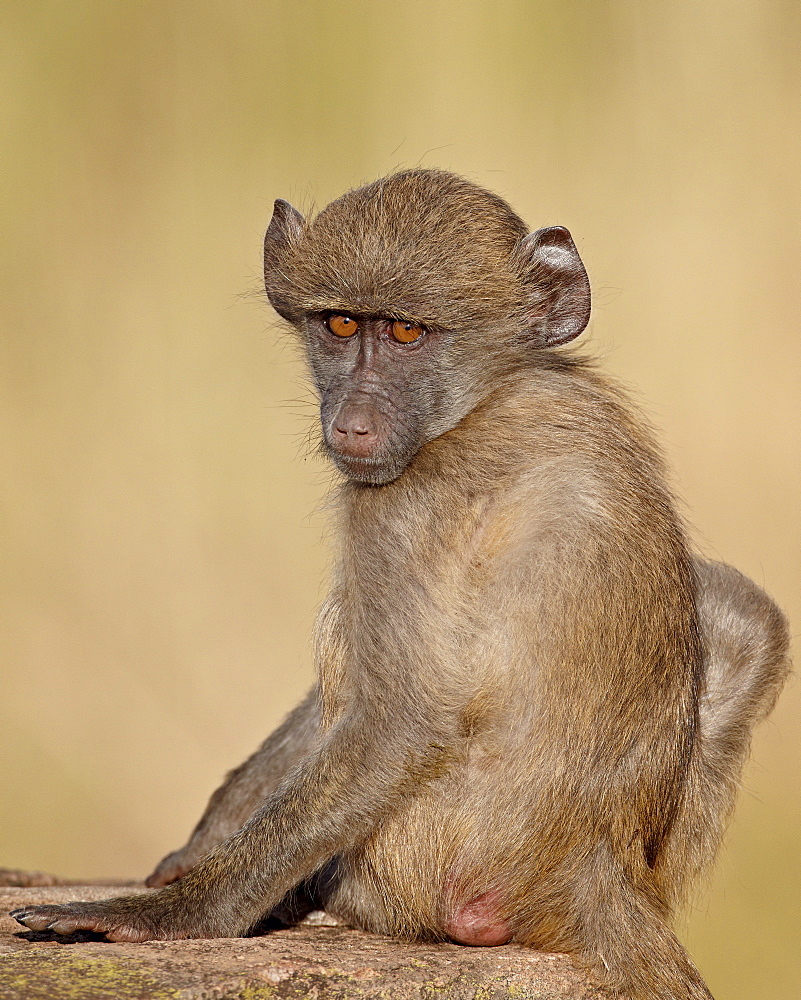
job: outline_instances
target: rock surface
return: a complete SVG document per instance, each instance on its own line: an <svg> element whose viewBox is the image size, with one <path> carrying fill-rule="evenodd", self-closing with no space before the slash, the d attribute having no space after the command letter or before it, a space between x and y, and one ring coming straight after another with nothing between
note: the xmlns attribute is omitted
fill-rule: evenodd
<svg viewBox="0 0 801 1000"><path fill-rule="evenodd" d="M0 997L4 1000L269 1000L312 998L316 1000L412 1000L593 1000L600 996L564 955L540 953L519 947L468 948L450 944L407 944L338 926L310 923L252 938L155 942L140 944L109 943L83 932L66 938L27 931L6 915L9 909L28 904L98 899L124 892L145 891L141 887L53 885L0 888Z"/></svg>

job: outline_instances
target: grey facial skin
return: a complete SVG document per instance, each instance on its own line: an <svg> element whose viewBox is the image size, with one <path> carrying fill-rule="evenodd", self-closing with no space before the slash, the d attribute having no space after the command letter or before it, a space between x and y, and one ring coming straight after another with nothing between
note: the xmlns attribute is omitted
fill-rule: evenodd
<svg viewBox="0 0 801 1000"><path fill-rule="evenodd" d="M452 418L453 402L438 375L438 359L442 352L442 337L425 330L415 343L399 343L390 335L392 320L360 316L355 318L357 333L345 339L331 334L323 317L314 317L307 323L309 358L315 384L321 399L321 419L324 446L330 458L345 476L356 481L377 484L390 482L399 476L421 445L444 431Z"/></svg>
<svg viewBox="0 0 801 1000"><path fill-rule="evenodd" d="M692 555L649 430L616 386L567 346L587 325L591 304L587 276L569 232L558 226L531 233L504 200L451 173L419 170L397 173L343 195L310 221L279 200L265 239L265 283L269 301L300 337L320 400L323 446L342 476L333 499L337 567L315 631L317 683L306 699L214 795L186 846L164 858L150 877L153 894L14 911L25 927L65 934L87 928L121 941L241 935L258 928L271 913L288 920L317 905L360 928L408 939L449 940L472 945L518 944L571 953L615 1000L708 1000L710 993L670 927L673 913L714 858L731 811L754 725L770 712L788 671L786 621L770 598L733 568Z"/></svg>

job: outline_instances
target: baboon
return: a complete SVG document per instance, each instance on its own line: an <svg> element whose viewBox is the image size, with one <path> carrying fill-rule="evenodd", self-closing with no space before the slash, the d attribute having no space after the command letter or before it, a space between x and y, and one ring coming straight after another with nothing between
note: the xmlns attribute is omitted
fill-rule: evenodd
<svg viewBox="0 0 801 1000"><path fill-rule="evenodd" d="M788 669L786 622L760 588L729 567L693 557L650 432L619 390L568 345L589 322L591 289L569 231L558 226L531 233L503 199L451 173L423 169L399 172L342 195L310 221L279 199L265 238L264 267L268 300L301 337L320 402L322 447L341 474L333 504L337 557L332 589L316 624L317 684L308 697L214 795L186 847L164 859L149 879L153 894L13 911L28 928L65 934L86 928L123 941L246 934L278 907L298 912L304 899L359 927L400 937L492 946L510 941L573 954L611 995L632 1000L699 1000L711 994L670 928L671 915L715 855L756 723L770 711Z"/></svg>

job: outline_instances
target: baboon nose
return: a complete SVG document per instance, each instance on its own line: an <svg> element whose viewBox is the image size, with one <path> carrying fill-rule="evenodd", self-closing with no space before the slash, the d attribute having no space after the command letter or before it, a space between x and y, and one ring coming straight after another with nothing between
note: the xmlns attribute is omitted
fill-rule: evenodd
<svg viewBox="0 0 801 1000"><path fill-rule="evenodd" d="M347 455L365 457L371 453L378 439L379 422L377 413L372 407L355 405L342 407L332 424L332 444L339 451Z"/></svg>

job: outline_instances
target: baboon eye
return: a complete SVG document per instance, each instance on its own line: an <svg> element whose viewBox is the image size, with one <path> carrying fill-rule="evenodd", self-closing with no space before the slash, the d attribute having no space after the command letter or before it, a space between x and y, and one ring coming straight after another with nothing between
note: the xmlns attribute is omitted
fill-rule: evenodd
<svg viewBox="0 0 801 1000"><path fill-rule="evenodd" d="M393 321L391 328L391 333L394 339L401 343L410 343L419 339L423 332L423 328L419 324L406 321Z"/></svg>
<svg viewBox="0 0 801 1000"><path fill-rule="evenodd" d="M330 332L341 338L347 338L352 336L358 331L358 325L352 317L339 314L332 314L326 320L326 325Z"/></svg>

